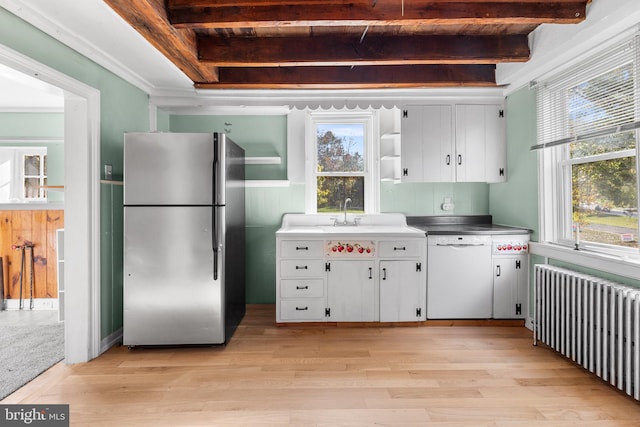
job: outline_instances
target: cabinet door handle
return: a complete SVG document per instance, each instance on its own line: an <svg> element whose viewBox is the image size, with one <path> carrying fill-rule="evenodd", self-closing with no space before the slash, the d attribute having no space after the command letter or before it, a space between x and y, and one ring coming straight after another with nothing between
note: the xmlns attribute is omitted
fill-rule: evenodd
<svg viewBox="0 0 640 427"><path fill-rule="evenodd" d="M386 280L387 278L386 272L386 268L384 268L382 269L383 273L383 277L382 280Z"/></svg>
<svg viewBox="0 0 640 427"><path fill-rule="evenodd" d="M448 155L446 157L446 165L450 165L451 163L451 157L452 156Z"/></svg>
<svg viewBox="0 0 640 427"><path fill-rule="evenodd" d="M303 250L308 251L309 248L306 246L304 247L296 247L296 250Z"/></svg>
<svg viewBox="0 0 640 427"><path fill-rule="evenodd" d="M304 306L306 307L296 307L296 311L306 311L308 310L308 306Z"/></svg>
<svg viewBox="0 0 640 427"><path fill-rule="evenodd" d="M496 268L496 277L500 277L501 275L501 270L500 265L497 265Z"/></svg>
<svg viewBox="0 0 640 427"><path fill-rule="evenodd" d="M372 279L372 269L373 268L369 267L369 279Z"/></svg>
<svg viewBox="0 0 640 427"><path fill-rule="evenodd" d="M406 251L406 247L394 247L394 251Z"/></svg>
<svg viewBox="0 0 640 427"><path fill-rule="evenodd" d="M460 155L458 155L458 165L462 165L462 156Z"/></svg>
<svg viewBox="0 0 640 427"><path fill-rule="evenodd" d="M306 265L302 266L298 266L297 264L296 269L297 270L307 270L308 268L308 266Z"/></svg>
<svg viewBox="0 0 640 427"><path fill-rule="evenodd" d="M297 288L295 289L300 290L307 290L309 288L308 285L300 286L299 285L295 287Z"/></svg>

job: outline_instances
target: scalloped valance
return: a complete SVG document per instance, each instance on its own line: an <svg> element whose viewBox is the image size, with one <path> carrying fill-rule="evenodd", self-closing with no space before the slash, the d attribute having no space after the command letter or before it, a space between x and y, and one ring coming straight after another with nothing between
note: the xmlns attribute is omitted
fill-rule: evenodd
<svg viewBox="0 0 640 427"><path fill-rule="evenodd" d="M505 95L502 88L433 88L428 89L348 90L199 90L189 93L161 95L152 95L150 101L158 108L173 114L221 114L227 109L235 114L242 110L246 115L260 110L260 114L283 114L292 109L304 110L357 109L389 109L404 105L440 102L473 102L502 101Z"/></svg>

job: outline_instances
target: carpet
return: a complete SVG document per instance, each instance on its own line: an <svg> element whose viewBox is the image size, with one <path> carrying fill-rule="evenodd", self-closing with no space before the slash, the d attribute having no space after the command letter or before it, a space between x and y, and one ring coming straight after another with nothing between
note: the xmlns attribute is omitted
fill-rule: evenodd
<svg viewBox="0 0 640 427"><path fill-rule="evenodd" d="M0 325L0 399L2 399L27 383L64 358L64 323L41 325Z"/></svg>

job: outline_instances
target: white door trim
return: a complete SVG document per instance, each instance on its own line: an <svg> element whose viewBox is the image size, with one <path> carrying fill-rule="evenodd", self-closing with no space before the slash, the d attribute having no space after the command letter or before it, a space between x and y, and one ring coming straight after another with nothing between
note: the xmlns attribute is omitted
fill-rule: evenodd
<svg viewBox="0 0 640 427"><path fill-rule="evenodd" d="M100 164L100 91L0 44L0 63L53 85L63 90L65 94L64 149L65 179L65 279L65 363L70 364L88 361L99 355L101 339L100 318L100 204L99 190Z"/></svg>

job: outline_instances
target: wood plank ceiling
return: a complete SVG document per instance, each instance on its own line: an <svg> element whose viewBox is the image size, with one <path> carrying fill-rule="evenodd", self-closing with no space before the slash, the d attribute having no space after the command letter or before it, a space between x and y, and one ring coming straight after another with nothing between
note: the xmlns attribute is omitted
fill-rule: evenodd
<svg viewBox="0 0 640 427"><path fill-rule="evenodd" d="M588 0L560 0L556 1L510 0L481 1L477 0L293 0L104 0L108 4L191 79L197 88L253 89L292 88L344 89L467 86L496 86L495 67L496 63L528 61L529 57L528 34L541 24L574 24L585 20Z"/></svg>

